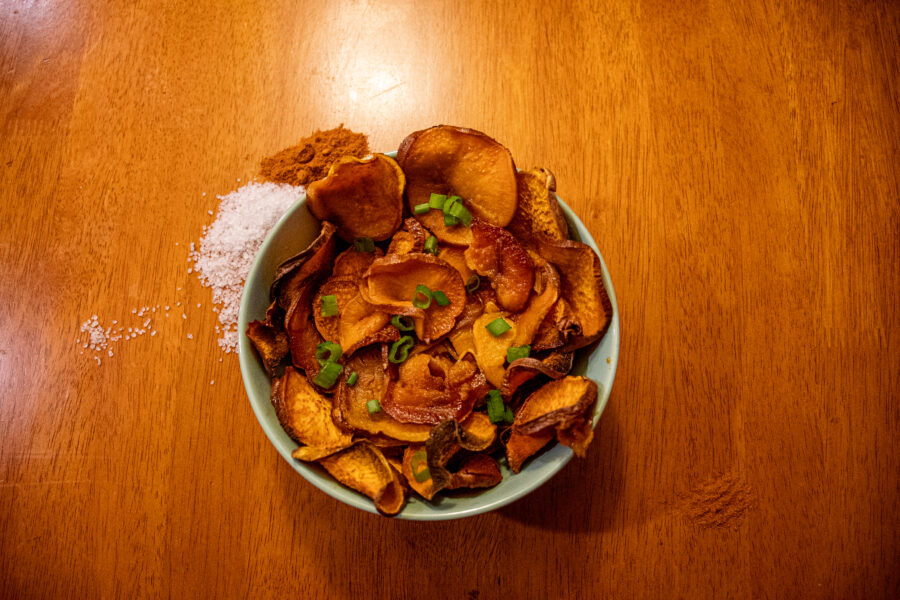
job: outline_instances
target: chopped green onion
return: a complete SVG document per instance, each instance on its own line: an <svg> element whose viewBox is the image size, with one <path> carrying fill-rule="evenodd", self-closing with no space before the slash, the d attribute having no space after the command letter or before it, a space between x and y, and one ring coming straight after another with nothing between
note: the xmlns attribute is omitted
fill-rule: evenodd
<svg viewBox="0 0 900 600"><path fill-rule="evenodd" d="M445 226L454 226L459 224L459 220L455 217L449 214L445 213L444 216L444 222Z"/></svg>
<svg viewBox="0 0 900 600"><path fill-rule="evenodd" d="M430 196L429 203L430 208L440 210L442 210L447 197L441 194L432 193Z"/></svg>
<svg viewBox="0 0 900 600"><path fill-rule="evenodd" d="M478 274L473 274L467 281L465 285L467 292L473 293L479 289L480 285L480 278Z"/></svg>
<svg viewBox="0 0 900 600"><path fill-rule="evenodd" d="M486 328L493 336L497 337L501 335L512 328L503 318L497 318L487 325L486 324Z"/></svg>
<svg viewBox="0 0 900 600"><path fill-rule="evenodd" d="M389 361L397 365L406 361L410 350L414 344L414 340L412 336L407 335L402 337L392 344L389 354Z"/></svg>
<svg viewBox="0 0 900 600"><path fill-rule="evenodd" d="M508 424L513 424L515 416L513 412L509 406L504 406L504 421Z"/></svg>
<svg viewBox="0 0 900 600"><path fill-rule="evenodd" d="M498 423L505 420L505 406L502 399L501 394L498 390L492 390L488 393L487 408L487 412L491 423Z"/></svg>
<svg viewBox="0 0 900 600"><path fill-rule="evenodd" d="M336 295L324 295L321 300L321 315L327 317L336 316L339 314L339 310Z"/></svg>
<svg viewBox="0 0 900 600"><path fill-rule="evenodd" d="M451 302L447 297L444 292L437 290L432 292L432 296L435 302L440 306L448 306Z"/></svg>
<svg viewBox="0 0 900 600"><path fill-rule="evenodd" d="M446 214L451 214L452 208L458 204L462 199L458 196L449 196L442 207L442 211Z"/></svg>
<svg viewBox="0 0 900 600"><path fill-rule="evenodd" d="M399 331L404 332L409 332L414 330L415 326L414 322L412 318L407 316L396 315L391 319L391 324L395 326Z"/></svg>
<svg viewBox="0 0 900 600"><path fill-rule="evenodd" d="M421 483L431 478L430 470L427 465L427 455L425 451L419 451L412 455L410 462L410 467L416 481ZM424 464L424 468L419 468Z"/></svg>
<svg viewBox="0 0 900 600"><path fill-rule="evenodd" d="M367 409L370 414L373 414L381 411L381 407L380 403L378 399L371 399L366 404Z"/></svg>
<svg viewBox="0 0 900 600"><path fill-rule="evenodd" d="M430 211L431 209L430 203L429 202L418 204L414 206L413 211L415 215L419 215L424 214Z"/></svg>
<svg viewBox="0 0 900 600"><path fill-rule="evenodd" d="M507 349L507 361L511 363L516 360L522 358L528 358L530 354L530 345L524 345L520 346L514 346Z"/></svg>
<svg viewBox="0 0 900 600"><path fill-rule="evenodd" d="M313 383L322 388L328 389L334 386L343 369L343 366L335 362L327 362L322 367L322 368L313 380Z"/></svg>
<svg viewBox="0 0 900 600"><path fill-rule="evenodd" d="M375 247L374 242L371 238L365 237L354 239L354 248L359 252L373 252Z"/></svg>
<svg viewBox="0 0 900 600"><path fill-rule="evenodd" d="M429 236L426 240L424 246L424 252L431 253L437 257L438 251L437 238L434 236Z"/></svg>
<svg viewBox="0 0 900 600"><path fill-rule="evenodd" d="M342 348L337 342L327 341L317 345L315 356L320 365L324 367L325 363L336 362L340 359L342 353Z"/></svg>
<svg viewBox="0 0 900 600"><path fill-rule="evenodd" d="M452 205L448 212L452 216L456 218L466 226L470 226L472 221L472 215L461 202L459 202Z"/></svg>
<svg viewBox="0 0 900 600"><path fill-rule="evenodd" d="M416 308L426 309L430 306L432 299L432 294L430 289L426 286L421 284L417 285L412 303Z"/></svg>
<svg viewBox="0 0 900 600"><path fill-rule="evenodd" d="M358 373L354 371L349 376L346 381L347 385L351 386L351 387L355 385L357 383L358 377Z"/></svg>

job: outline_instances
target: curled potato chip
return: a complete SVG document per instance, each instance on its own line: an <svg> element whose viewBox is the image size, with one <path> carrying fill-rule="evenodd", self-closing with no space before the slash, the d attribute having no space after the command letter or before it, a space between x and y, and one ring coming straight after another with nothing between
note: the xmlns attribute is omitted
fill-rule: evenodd
<svg viewBox="0 0 900 600"><path fill-rule="evenodd" d="M360 288L363 298L379 309L389 313L413 317L417 337L427 344L447 333L454 327L457 317L465 308L466 294L464 285L456 270L446 262L430 255L419 253L412 253L403 255L389 255L375 260L364 276ZM439 306L434 300L427 309L416 308L412 303L418 285L423 285L432 291L442 291L450 302L447 306Z"/></svg>
<svg viewBox="0 0 900 600"><path fill-rule="evenodd" d="M383 251L376 246L373 252L363 252L357 251L354 247L350 247L335 258L332 276L344 276L358 278L362 276L376 258L383 256Z"/></svg>
<svg viewBox="0 0 900 600"><path fill-rule="evenodd" d="M336 223L338 235L343 239L351 242L357 238L370 238L376 241L387 239L399 228L402 216L402 199L406 180L403 172L394 159L382 154L376 154L362 159L349 156L343 158L333 165L324 179L311 183L307 189L308 206L311 213L321 220Z"/></svg>
<svg viewBox="0 0 900 600"><path fill-rule="evenodd" d="M271 317L276 312L277 302L274 300L267 311L267 317L265 321L253 321L248 324L246 334L260 358L267 373L272 377L275 369L290 350L289 338L283 328L283 314L280 319Z"/></svg>
<svg viewBox="0 0 900 600"><path fill-rule="evenodd" d="M496 461L488 455L476 454L465 459L457 471L451 473L446 489L477 488L486 488L495 486L502 481L502 475Z"/></svg>
<svg viewBox="0 0 900 600"><path fill-rule="evenodd" d="M513 429L519 433L530 434L552 426L559 429L568 427L584 416L597 400L598 388L595 382L582 376L567 376L558 380L549 382L530 395L516 412Z"/></svg>
<svg viewBox="0 0 900 600"><path fill-rule="evenodd" d="M557 429L557 438L560 443L571 448L578 457L582 458L586 455L586 450L593 438L592 419L586 415L576 420L572 423L566 426Z"/></svg>
<svg viewBox="0 0 900 600"><path fill-rule="evenodd" d="M293 367L287 367L283 376L272 383L271 400L277 417L285 432L298 443L316 449L325 449L334 450L348 447L352 442L352 436L337 426L332 419L332 405L330 400L315 390L306 378Z"/></svg>
<svg viewBox="0 0 900 600"><path fill-rule="evenodd" d="M516 323L516 334L513 346L519 346L531 344L544 319L558 299L559 289L559 277L554 267L541 259L541 264L537 271L537 275L535 279L535 294L532 294L524 310L513 317Z"/></svg>
<svg viewBox="0 0 900 600"><path fill-rule="evenodd" d="M499 389L502 385L505 371L504 367L507 357L507 350L513 345L516 338L516 324L506 313L489 304L483 314L472 324L472 334L477 364L487 380L493 386ZM486 327L498 318L502 318L510 325L510 329L498 336L493 335Z"/></svg>
<svg viewBox="0 0 900 600"><path fill-rule="evenodd" d="M455 268L459 273L463 282L468 282L475 272L466 264L465 255L465 250L457 246L444 245L440 248L437 256Z"/></svg>
<svg viewBox="0 0 900 600"><path fill-rule="evenodd" d="M540 324L531 344L534 351L552 350L564 347L574 337L580 336L581 330L576 313L564 298L559 297Z"/></svg>
<svg viewBox="0 0 900 600"><path fill-rule="evenodd" d="M389 324L390 316L367 302L360 293L358 279L346 276L333 276L321 286L313 302L313 312L317 329L324 339L339 343L345 356L352 355L358 348L373 343L399 340L399 331ZM322 298L327 295L335 295L338 306L338 315L324 316L321 310Z"/></svg>
<svg viewBox="0 0 900 600"><path fill-rule="evenodd" d="M572 368L574 353L553 353L543 359L529 357L515 360L507 367L502 385L500 389L504 398L511 398L520 387L529 381L540 375L544 375L554 380L559 379L567 375Z"/></svg>
<svg viewBox="0 0 900 600"><path fill-rule="evenodd" d="M320 459L319 463L336 479L343 484L373 499L377 509L384 514L389 515L397 514L405 502L405 494L404 489L395 471L379 448L367 441L360 441L339 452Z"/></svg>
<svg viewBox="0 0 900 600"><path fill-rule="evenodd" d="M380 403L390 396L392 383L387 363L387 352L384 346L372 346L354 354L350 359L345 362L344 373L357 373L358 378L354 386L349 386L346 382L346 377L342 378L335 394L335 420L349 429L365 432L407 442L424 442L428 437L431 429L430 425L401 423L384 410L373 413L368 412L367 403L373 399L378 399Z"/></svg>
<svg viewBox="0 0 900 600"><path fill-rule="evenodd" d="M398 232L394 235L388 248L388 254L407 254L413 252L422 252L427 236L427 232L417 220L413 218L409 218L404 221L403 230Z"/></svg>
<svg viewBox="0 0 900 600"><path fill-rule="evenodd" d="M561 282L561 294L575 312L577 322L580 327L580 334L572 335L564 346L565 350L574 350L585 346L598 339L605 333L612 316L612 306L602 280L602 268L600 260L596 253L586 244L569 240L559 242L543 239L539 239L538 244L539 254L558 268Z"/></svg>
<svg viewBox="0 0 900 600"><path fill-rule="evenodd" d="M432 482L435 492L445 488L451 483L452 473L445 467L451 458L461 449L473 452L481 452L487 450L494 442L496 438L496 428L488 421L487 426L494 428L489 430L483 422L488 417L482 413L472 413L482 415L484 419L480 418L472 419L469 423L469 429L464 428L458 421L452 419L444 421L432 428L430 435L426 443L426 454Z"/></svg>
<svg viewBox="0 0 900 600"><path fill-rule="evenodd" d="M451 126L438 126L412 133L404 139L398 150L397 159L407 176L406 198L410 210L417 205L428 202L432 193L460 196L471 214L499 227L507 226L515 214L517 202L517 187L512 156L505 147L481 132ZM446 226L442 211L432 210L416 217L442 241L465 246L472 240L469 229L462 225Z"/></svg>
<svg viewBox="0 0 900 600"><path fill-rule="evenodd" d="M465 260L467 265L480 275L489 278L492 287L496 293L498 304L505 309L514 313L522 310L528 301L534 282L534 262L521 244L506 230L489 224L479 219L474 219L471 227L473 238L471 245L465 250Z"/></svg>
<svg viewBox="0 0 900 600"><path fill-rule="evenodd" d="M508 228L517 238L530 245L535 245L535 240L539 237L560 241L569 239L568 227L555 194L556 186L555 176L548 170L539 168L528 171L520 171L516 173L518 199L516 213Z"/></svg>
<svg viewBox="0 0 900 600"><path fill-rule="evenodd" d="M336 244L334 237L336 226L329 222L323 220L319 235L306 249L281 263L277 268L270 292L271 297L277 301L279 306L288 311L302 292L308 292L311 299L312 291L310 287L327 275L335 257Z"/></svg>
<svg viewBox="0 0 900 600"><path fill-rule="evenodd" d="M427 467L427 460L423 458L426 454L425 444L411 444L404 450L401 472L406 479L409 485L414 491L427 500L432 500L437 491L434 486L430 473L425 471Z"/></svg>
<svg viewBox="0 0 900 600"><path fill-rule="evenodd" d="M505 445L507 460L511 470L515 473L519 473L525 461L536 453L553 439L556 431L552 428L548 428L531 434L524 434L511 430L509 438Z"/></svg>
<svg viewBox="0 0 900 600"><path fill-rule="evenodd" d="M488 391L486 381L473 363L465 360L454 362L444 357L418 353L400 366L398 379L390 394L381 401L382 408L396 420L405 423L436 424L447 419L462 419L470 414L476 401Z"/></svg>

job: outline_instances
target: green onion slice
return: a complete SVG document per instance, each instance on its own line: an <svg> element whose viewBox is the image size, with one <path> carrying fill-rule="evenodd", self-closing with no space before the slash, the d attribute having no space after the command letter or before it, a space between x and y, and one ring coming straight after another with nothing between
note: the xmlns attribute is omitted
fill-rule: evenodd
<svg viewBox="0 0 900 600"><path fill-rule="evenodd" d="M373 414L381 411L381 407L380 403L378 399L371 399L366 404L367 409L370 414Z"/></svg>
<svg viewBox="0 0 900 600"><path fill-rule="evenodd" d="M473 293L479 289L480 285L480 278L478 274L473 274L467 281L465 285L467 292Z"/></svg>
<svg viewBox="0 0 900 600"><path fill-rule="evenodd" d="M445 213L444 216L444 222L445 226L454 226L459 224L459 220L455 217L449 214Z"/></svg>
<svg viewBox="0 0 900 600"><path fill-rule="evenodd" d="M419 451L412 455L410 462L410 466L414 477L417 482L424 482L431 478L430 471L427 465L427 456L425 451ZM421 467L424 463L425 467Z"/></svg>
<svg viewBox="0 0 900 600"><path fill-rule="evenodd" d="M354 371L349 376L346 381L348 386L352 386L351 387L355 385L358 379L358 373Z"/></svg>
<svg viewBox="0 0 900 600"><path fill-rule="evenodd" d="M435 302L440 306L448 306L451 302L447 297L444 292L437 290L432 292L432 296Z"/></svg>
<svg viewBox="0 0 900 600"><path fill-rule="evenodd" d="M461 202L459 202L452 205L448 212L449 214L457 219L467 227L471 225L472 219L472 215Z"/></svg>
<svg viewBox="0 0 900 600"><path fill-rule="evenodd" d="M399 331L404 332L410 332L414 330L415 326L414 322L412 318L407 316L396 315L391 319L391 324L395 326Z"/></svg>
<svg viewBox="0 0 900 600"><path fill-rule="evenodd" d="M508 424L513 424L515 416L513 412L509 406L504 406L504 421Z"/></svg>
<svg viewBox="0 0 900 600"><path fill-rule="evenodd" d="M431 253L437 257L438 252L438 248L437 239L435 236L429 236L426 240L424 246L424 252Z"/></svg>
<svg viewBox="0 0 900 600"><path fill-rule="evenodd" d="M313 383L322 388L328 389L334 386L343 369L343 366L335 362L327 362L322 367L322 368L313 380Z"/></svg>
<svg viewBox="0 0 900 600"><path fill-rule="evenodd" d="M321 315L327 317L336 316L339 314L339 310L336 295L326 295L321 298Z"/></svg>
<svg viewBox="0 0 900 600"><path fill-rule="evenodd" d="M505 421L505 406L502 399L501 394L498 390L492 390L488 393L487 408L487 412L491 423L497 423Z"/></svg>
<svg viewBox="0 0 900 600"><path fill-rule="evenodd" d="M507 361L511 363L516 360L521 358L525 358L529 357L530 353L530 345L523 345L521 346L514 346L507 349Z"/></svg>
<svg viewBox="0 0 900 600"><path fill-rule="evenodd" d="M442 210L447 197L441 194L432 193L430 196L429 203L430 208L440 210Z"/></svg>
<svg viewBox="0 0 900 600"><path fill-rule="evenodd" d="M354 248L359 252L374 252L374 242L371 238L365 237L354 239Z"/></svg>
<svg viewBox="0 0 900 600"><path fill-rule="evenodd" d="M316 350L316 358L322 368L328 363L335 363L341 358L342 352L342 348L338 343L331 341L327 341L317 345Z"/></svg>
<svg viewBox="0 0 900 600"><path fill-rule="evenodd" d="M409 352L414 345L414 340L412 336L407 335L402 337L392 344L389 354L389 360L391 363L398 364L405 362L407 360Z"/></svg>
<svg viewBox="0 0 900 600"><path fill-rule="evenodd" d="M497 337L501 335L512 328L503 318L497 318L487 325L485 327L493 336Z"/></svg>
<svg viewBox="0 0 900 600"><path fill-rule="evenodd" d="M417 285L412 303L416 308L426 309L430 306L432 299L432 294L430 289L424 285L420 284Z"/></svg>
<svg viewBox="0 0 900 600"><path fill-rule="evenodd" d="M419 215L424 214L430 211L431 209L430 203L429 202L418 204L414 206L413 211L415 215Z"/></svg>

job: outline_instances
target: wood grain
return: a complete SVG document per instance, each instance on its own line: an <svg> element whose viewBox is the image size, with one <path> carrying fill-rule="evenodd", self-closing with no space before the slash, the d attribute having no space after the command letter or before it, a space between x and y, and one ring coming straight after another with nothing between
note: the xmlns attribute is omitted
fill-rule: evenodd
<svg viewBox="0 0 900 600"><path fill-rule="evenodd" d="M77 597L530 598L661 597L698 598L890 598L900 596L900 319L900 5L894 2L276 2L7 2L0 5L0 413L0 597ZM313 131L342 124L370 135L372 148L390 150L409 132L440 122L482 129L508 145L521 167L544 166L556 172L560 193L593 232L615 282L622 320L621 360L615 388L586 461L572 461L552 482L506 509L462 521L429 524L380 519L337 503L298 477L270 446L246 401L235 356L218 350L210 294L188 270L187 245L199 239L217 199L256 173L259 160ZM75 341L88 318L133 324L133 307L171 305L170 317L153 316L158 335L129 339L98 365Z"/></svg>

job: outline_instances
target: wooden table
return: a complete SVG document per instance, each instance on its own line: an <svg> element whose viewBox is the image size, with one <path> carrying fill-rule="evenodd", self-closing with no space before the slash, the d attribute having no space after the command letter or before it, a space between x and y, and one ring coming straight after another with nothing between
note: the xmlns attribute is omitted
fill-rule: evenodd
<svg viewBox="0 0 900 600"><path fill-rule="evenodd" d="M0 10L0 511L0 597L596 598L601 597L884 598L900 595L900 414L900 51L900 7L897 3L645 2L481 2L58 2L6 2ZM237 358L217 347L210 293L188 270L188 244L200 239L217 199L257 174L259 160L315 130L342 124L369 135L373 149L393 150L407 133L437 123L461 124L488 132L509 147L521 167L546 166L557 174L560 193L592 231L613 275L622 318L621 362L610 402L586 460L574 460L548 485L498 512L455 522L415 523L377 517L342 505L312 487L278 456L254 418L242 385ZM85 319L140 326L134 308L172 305L170 318L152 315L156 335L124 340L100 364L76 342Z"/></svg>

